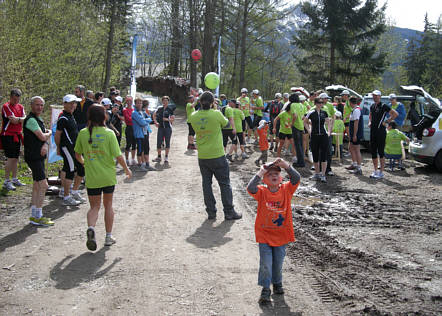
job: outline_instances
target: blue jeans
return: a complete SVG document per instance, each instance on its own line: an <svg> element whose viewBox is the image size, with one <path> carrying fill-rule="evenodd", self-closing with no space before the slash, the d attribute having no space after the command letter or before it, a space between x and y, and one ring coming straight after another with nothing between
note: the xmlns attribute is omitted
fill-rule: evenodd
<svg viewBox="0 0 442 316"><path fill-rule="evenodd" d="M274 284L282 284L282 268L284 259L286 252L286 244L278 247L273 247L263 243L259 243L260 263L258 278L258 285L269 288L271 283Z"/></svg>
<svg viewBox="0 0 442 316"><path fill-rule="evenodd" d="M215 215L217 210L216 207L216 201L212 189L212 178L215 177L220 187L223 209L225 214L230 214L234 211L232 189L230 184L229 171L229 166L225 156L220 156L222 157L211 159L198 159L201 174L202 176L202 183L204 199L206 210L209 215Z"/></svg>
<svg viewBox="0 0 442 316"><path fill-rule="evenodd" d="M402 154L389 154L385 153L385 158L388 159L389 159L389 168L392 169L395 167L395 162L397 159L399 167L403 166L402 165L401 158L402 160Z"/></svg>
<svg viewBox="0 0 442 316"><path fill-rule="evenodd" d="M297 129L298 128L293 127L292 129L292 133L294 141L295 151L296 149L297 163L298 165L303 166L305 165L304 157L303 142L303 129L302 131Z"/></svg>

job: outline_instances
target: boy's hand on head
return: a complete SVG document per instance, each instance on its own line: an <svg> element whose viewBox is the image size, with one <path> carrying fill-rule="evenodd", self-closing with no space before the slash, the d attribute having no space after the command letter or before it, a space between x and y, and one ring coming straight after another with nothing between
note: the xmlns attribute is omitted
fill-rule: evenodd
<svg viewBox="0 0 442 316"><path fill-rule="evenodd" d="M264 168L264 166L263 164L260 168L260 169L257 174L258 176L262 178L267 172L267 169Z"/></svg>
<svg viewBox="0 0 442 316"><path fill-rule="evenodd" d="M290 166L286 161L281 158L277 158L274 162L275 165L280 167L284 169L286 169L290 167Z"/></svg>

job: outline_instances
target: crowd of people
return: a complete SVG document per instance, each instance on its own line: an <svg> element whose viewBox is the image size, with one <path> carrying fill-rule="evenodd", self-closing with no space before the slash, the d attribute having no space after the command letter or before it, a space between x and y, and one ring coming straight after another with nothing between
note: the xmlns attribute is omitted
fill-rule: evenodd
<svg viewBox="0 0 442 316"><path fill-rule="evenodd" d="M261 155L254 162L260 169L247 186L248 193L258 202L255 229L256 240L259 244L260 262L258 284L263 287L260 298L262 303L270 301L271 283L275 294L282 294L282 268L286 245L294 240L291 210L291 198L299 185L301 176L296 169L305 168L310 155L315 173L311 179L327 182L327 176L333 176L331 165L333 149L342 152L344 135L348 140L352 163L346 168L352 173L362 175L360 145L363 138L363 117L358 98L345 89L334 104L324 91L313 91L306 95L301 92L276 93L274 100L265 105L259 91L254 89L249 98L248 89L242 88L240 97L229 99L223 94L218 100L211 92L201 90L189 96L186 107L188 130L187 150L197 150L202 182L202 192L208 218L213 221L217 216L216 202L212 189L213 176L219 184L225 220L239 220L243 215L235 210L230 179L229 162L249 158L245 148L250 144L259 145ZM155 171L149 160L151 124L157 127L157 156L152 162L168 164L175 111L169 106L169 96L161 97L161 104L151 116L148 109L148 101L139 97L126 96L124 102L118 90L112 87L108 98L103 92L93 92L80 85L74 89L74 93L63 96L63 110L57 121L54 138L58 153L63 159L63 167L60 175L62 186L59 194L65 206L76 206L86 201L79 188L84 180L90 207L87 216L86 247L93 252L97 249L95 226L102 203L105 211L105 246L110 246L116 242L112 234L114 215L112 201L116 183L116 165L121 165L129 178L133 175L128 166L133 166L139 171ZM9 101L2 105L1 144L6 155L4 189L11 190L24 185L17 177L17 166L21 144L24 144L24 159L32 172L33 181L30 224L49 227L55 223L43 215L42 208L48 184L46 177L45 163L52 131L46 128L41 116L45 102L41 96L35 96L30 99L30 113L26 116L24 108L19 102L22 92L18 89L12 89ZM396 128L404 119L403 108L394 95L390 95L391 105L381 103L381 92L375 89L372 93L374 102L370 109L369 120L371 152L374 170L370 177L377 179L384 178L385 158L401 160L401 141L410 141ZM123 155L120 149L123 131L125 125L125 146ZM292 156L290 163L282 159L283 150ZM268 163L269 151L274 151L277 160ZM283 184L282 169L287 171L290 180ZM164 161L162 155L163 147L165 152Z"/></svg>

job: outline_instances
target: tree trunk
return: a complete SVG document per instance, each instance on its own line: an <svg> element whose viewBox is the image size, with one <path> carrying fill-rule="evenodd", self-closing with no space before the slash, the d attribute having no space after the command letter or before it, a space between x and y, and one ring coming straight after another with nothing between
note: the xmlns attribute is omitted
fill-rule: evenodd
<svg viewBox="0 0 442 316"><path fill-rule="evenodd" d="M192 50L197 48L197 39L195 17L195 11L196 13L195 7L194 0L188 0L189 18L190 27L189 34L189 56L191 56L191 54ZM197 66L196 61L193 60L193 58L190 58L190 79L191 87L196 87L197 85Z"/></svg>
<svg viewBox="0 0 442 316"><path fill-rule="evenodd" d="M180 4L179 0L173 0L172 3L171 19L172 27L172 36L171 51L169 69L169 73L173 76L178 76L179 70L179 59L180 43L179 16L179 4Z"/></svg>
<svg viewBox="0 0 442 316"><path fill-rule="evenodd" d="M335 84L335 46L334 41L331 41L330 46L330 71L329 80L328 84L333 85L331 84Z"/></svg>
<svg viewBox="0 0 442 316"><path fill-rule="evenodd" d="M240 51L241 55L240 62L240 77L239 84L240 88L244 87L245 81L245 75L246 53L246 48L247 34L248 14L249 0L244 0L243 13L242 25L241 30L241 36Z"/></svg>
<svg viewBox="0 0 442 316"><path fill-rule="evenodd" d="M202 80L206 74L212 70L211 68L213 64L214 54L214 45L212 45L213 41L214 26L214 22L215 14L214 9L216 5L216 0L205 0L205 7L206 5L205 11L204 32L203 45L202 50L203 48L202 71Z"/></svg>
<svg viewBox="0 0 442 316"><path fill-rule="evenodd" d="M106 93L109 85L111 75L112 67L112 54L115 29L115 26L117 18L117 4L116 2L112 2L111 8L111 12L109 24L110 24L109 28L108 41L106 50L105 69L105 75L102 87L102 91Z"/></svg>

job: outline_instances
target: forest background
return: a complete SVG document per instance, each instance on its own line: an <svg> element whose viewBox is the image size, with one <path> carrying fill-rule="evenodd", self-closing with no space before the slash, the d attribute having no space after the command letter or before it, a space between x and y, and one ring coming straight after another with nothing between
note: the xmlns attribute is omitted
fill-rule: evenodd
<svg viewBox="0 0 442 316"><path fill-rule="evenodd" d="M426 21L424 30L417 31L397 28L386 19L384 7L379 7L376 0L327 0L305 1L293 6L286 0L88 0L0 0L1 26L0 31L0 89L1 103L6 102L11 88L18 87L24 92L23 105L32 95L41 95L49 104L60 103L63 95L70 93L78 83L94 91L107 91L112 84L126 92L129 85L131 38L135 33L140 37L137 51L139 75L148 76L174 76L188 79L194 88L209 71L217 71L217 54L219 40L221 36L221 61L222 67L220 92L230 96L237 96L241 88L259 89L265 99L271 99L276 92L287 92L291 86L303 86L308 89L319 89L331 84L346 85L362 94L377 88L385 93L398 92L399 85L414 84L422 86L433 96L442 97L442 52L441 18L436 21L428 21L427 17L415 17ZM192 61L190 52L196 48L202 51L201 61Z"/></svg>

